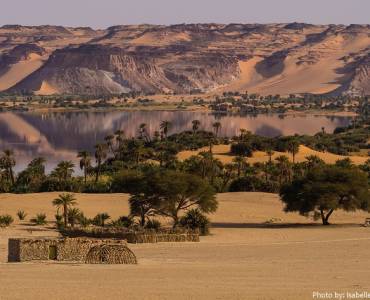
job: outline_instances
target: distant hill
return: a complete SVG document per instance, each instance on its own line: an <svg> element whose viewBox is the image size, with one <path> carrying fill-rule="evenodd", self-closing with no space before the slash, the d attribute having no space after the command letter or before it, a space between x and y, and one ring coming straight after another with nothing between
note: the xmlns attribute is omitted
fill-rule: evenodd
<svg viewBox="0 0 370 300"><path fill-rule="evenodd" d="M370 95L370 25L314 25L299 23L285 24L183 24L170 26L148 25L126 26L116 26L103 30L94 30L90 28L73 28L57 26L31 26L7 25L0 28L0 91L18 92L25 91L40 94L105 94L138 91L157 93L187 93L199 91L207 93L220 93L224 91L246 91L266 95L298 93L366 95Z"/></svg>

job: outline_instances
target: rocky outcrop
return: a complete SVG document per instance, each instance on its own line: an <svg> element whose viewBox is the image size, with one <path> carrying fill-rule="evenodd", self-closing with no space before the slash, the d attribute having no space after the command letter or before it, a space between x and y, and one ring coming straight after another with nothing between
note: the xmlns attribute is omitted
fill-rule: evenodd
<svg viewBox="0 0 370 300"><path fill-rule="evenodd" d="M96 95L134 91L157 93L221 92L232 88L265 94L274 93L286 94L304 92L330 91L358 95L369 94L369 79L370 27L366 25L313 25L301 23L285 24L181 24L169 26L151 25L116 26L103 30L94 30L90 28L66 28L58 26L25 27L17 25L4 26L0 28L0 75L6 73L9 66L27 58L30 52L47 57L43 66L16 83L7 92L40 92L45 84L53 88L51 92L71 94L92 94ZM257 63L244 67L243 63L251 59ZM309 74L312 74L312 82L305 85ZM298 78L302 77L302 84L296 85ZM318 76L321 67L326 74Z"/></svg>

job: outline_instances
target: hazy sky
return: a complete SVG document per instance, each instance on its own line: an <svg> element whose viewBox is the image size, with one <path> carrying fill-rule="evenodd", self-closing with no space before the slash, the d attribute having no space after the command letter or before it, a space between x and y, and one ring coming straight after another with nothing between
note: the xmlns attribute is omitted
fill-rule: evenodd
<svg viewBox="0 0 370 300"><path fill-rule="evenodd" d="M346 24L355 23L370 23L370 0L223 0L93 0L1 0L0 19L0 25L8 24L39 25L43 24L77 26L90 26L96 28L103 28L113 25L146 23L157 24L194 23L216 22L223 23L254 23L293 22L293 21L324 24L333 23L342 23Z"/></svg>

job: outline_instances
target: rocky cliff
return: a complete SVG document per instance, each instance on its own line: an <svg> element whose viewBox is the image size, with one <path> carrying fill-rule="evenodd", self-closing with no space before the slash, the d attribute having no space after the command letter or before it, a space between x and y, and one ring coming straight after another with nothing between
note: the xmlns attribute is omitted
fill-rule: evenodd
<svg viewBox="0 0 370 300"><path fill-rule="evenodd" d="M8 25L0 28L0 90L10 92L28 91L43 94L63 93L72 94L103 94L139 91L154 93L187 93L194 92L217 93L225 91L247 91L263 94L281 94L298 93L366 95L370 93L370 25L314 25L298 23L290 24L184 24L169 26L143 25L133 26L116 26L103 30L94 30L90 28L68 28L57 26L30 27L15 25Z"/></svg>

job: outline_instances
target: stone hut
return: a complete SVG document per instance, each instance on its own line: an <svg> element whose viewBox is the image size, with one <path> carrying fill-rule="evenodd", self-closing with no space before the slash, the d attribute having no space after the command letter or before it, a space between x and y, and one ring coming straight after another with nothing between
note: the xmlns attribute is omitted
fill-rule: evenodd
<svg viewBox="0 0 370 300"><path fill-rule="evenodd" d="M124 240L105 239L83 238L41 238L33 239L20 238L16 239L9 239L8 244L8 262L20 262L33 261L37 260L42 261L52 260L57 261L85 262L87 255L91 248L101 245L121 245L126 246L126 241Z"/></svg>

